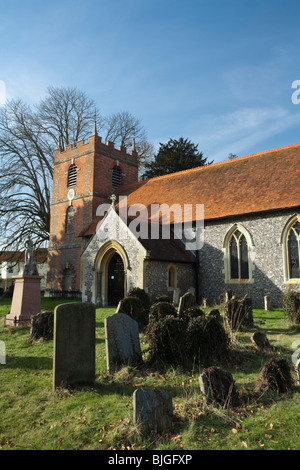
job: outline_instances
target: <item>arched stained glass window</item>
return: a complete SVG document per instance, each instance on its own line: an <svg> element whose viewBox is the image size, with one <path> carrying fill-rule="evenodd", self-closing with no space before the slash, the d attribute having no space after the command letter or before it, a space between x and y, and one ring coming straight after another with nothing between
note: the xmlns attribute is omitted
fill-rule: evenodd
<svg viewBox="0 0 300 470"><path fill-rule="evenodd" d="M248 250L248 246L247 241L243 233L237 230L232 234L229 245L230 271L230 278L233 280L249 280L249 267Z"/></svg>
<svg viewBox="0 0 300 470"><path fill-rule="evenodd" d="M168 287L176 288L176 267L174 265L170 265L168 269Z"/></svg>
<svg viewBox="0 0 300 470"><path fill-rule="evenodd" d="M289 230L287 242L288 259L289 279L300 279L300 223L297 219Z"/></svg>

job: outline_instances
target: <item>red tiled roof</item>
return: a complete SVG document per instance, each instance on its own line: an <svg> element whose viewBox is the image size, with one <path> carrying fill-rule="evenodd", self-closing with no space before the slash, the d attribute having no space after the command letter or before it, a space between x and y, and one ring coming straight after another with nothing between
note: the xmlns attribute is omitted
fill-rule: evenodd
<svg viewBox="0 0 300 470"><path fill-rule="evenodd" d="M142 204L147 207L150 215L150 206L154 203L171 205L176 204L204 204L204 220L215 219L239 215L300 206L300 194L298 190L300 178L300 143L291 145L209 165L162 176L118 187L117 196L127 196L127 205ZM195 211L193 211L193 218L195 221Z"/></svg>
<svg viewBox="0 0 300 470"><path fill-rule="evenodd" d="M121 186L117 189L117 203L119 196L127 196L127 207L137 204L146 206L151 221L151 204L164 204L171 206L175 204L193 204L193 220L196 220L196 204L204 204L204 220L211 220L227 217L296 207L300 207L300 194L298 190L300 178L300 143L290 145L213 164L162 176ZM96 217L81 233L81 236L93 235L100 219ZM120 207L116 203L117 210Z"/></svg>

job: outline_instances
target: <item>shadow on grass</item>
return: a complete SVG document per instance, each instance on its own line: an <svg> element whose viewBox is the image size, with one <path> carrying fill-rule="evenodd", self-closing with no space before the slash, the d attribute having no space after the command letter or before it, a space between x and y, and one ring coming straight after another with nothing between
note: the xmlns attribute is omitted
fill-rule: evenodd
<svg viewBox="0 0 300 470"><path fill-rule="evenodd" d="M25 357L11 356L7 355L6 358L6 363L3 367L10 369L21 369L44 370L52 370L53 362L52 358L46 357L39 357L27 356Z"/></svg>

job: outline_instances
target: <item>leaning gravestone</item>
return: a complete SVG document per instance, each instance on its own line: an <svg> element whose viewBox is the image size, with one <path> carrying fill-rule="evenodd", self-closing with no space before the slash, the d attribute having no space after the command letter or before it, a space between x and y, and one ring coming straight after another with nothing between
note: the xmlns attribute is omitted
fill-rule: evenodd
<svg viewBox="0 0 300 470"><path fill-rule="evenodd" d="M235 404L237 401L237 397L238 397L234 381L230 373L222 370L219 367L213 366L204 371L199 378L200 387L201 391L204 395L205 399L207 403L217 403L223 406L228 407Z"/></svg>
<svg viewBox="0 0 300 470"><path fill-rule="evenodd" d="M278 357L274 357L265 363L263 367L257 380L257 384L259 389L264 391L269 390L279 393L286 393L293 389L293 379L291 373L290 366L287 360L283 358Z"/></svg>
<svg viewBox="0 0 300 470"><path fill-rule="evenodd" d="M300 383L300 359L298 359L297 363L296 361L295 369L297 377L298 382Z"/></svg>
<svg viewBox="0 0 300 470"><path fill-rule="evenodd" d="M244 327L253 327L253 320L252 301L247 295L240 299L233 297L225 304L224 308L224 312L225 324L233 331L238 331Z"/></svg>
<svg viewBox="0 0 300 470"><path fill-rule="evenodd" d="M137 365L142 363L142 356L141 352L138 325L136 321L124 313L115 313L115 314L106 318L104 322L105 326L106 357L107 363L107 368L109 373L113 373L123 365Z"/></svg>
<svg viewBox="0 0 300 470"><path fill-rule="evenodd" d="M184 311L185 310L195 305L196 303L195 296L190 292L188 292L181 296L179 300L178 315L181 316Z"/></svg>
<svg viewBox="0 0 300 470"><path fill-rule="evenodd" d="M251 340L254 345L257 349L261 351L265 351L272 350L272 347L267 337L264 333L260 332L256 332L251 336Z"/></svg>
<svg viewBox="0 0 300 470"><path fill-rule="evenodd" d="M54 346L53 369L53 384L54 388L61 386L75 386L81 384L93 384L95 380L95 306L85 303L67 303L56 307L54 311Z"/></svg>
<svg viewBox="0 0 300 470"><path fill-rule="evenodd" d="M180 297L180 293L181 289L179 288L174 288L173 295L173 304L176 306L178 306Z"/></svg>
<svg viewBox="0 0 300 470"><path fill-rule="evenodd" d="M173 413L172 398L167 393L156 390L152 390L140 388L135 391L133 395L133 421L138 427L139 433L145 436L153 432L160 433L166 430L172 426Z"/></svg>

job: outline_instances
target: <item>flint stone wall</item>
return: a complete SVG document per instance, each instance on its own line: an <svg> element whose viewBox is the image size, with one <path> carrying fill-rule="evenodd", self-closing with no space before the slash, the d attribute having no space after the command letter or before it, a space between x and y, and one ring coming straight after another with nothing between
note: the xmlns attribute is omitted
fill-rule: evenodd
<svg viewBox="0 0 300 470"><path fill-rule="evenodd" d="M298 211L292 210L277 211L272 214L257 216L246 216L221 222L205 222L204 241L204 246L199 252L199 293L202 298L207 298L210 304L218 304L222 302L223 293L230 288L238 298L248 294L253 302L253 307L264 308L264 297L269 294L273 307L282 307L282 297L288 288L284 278L283 248L280 242L281 236L286 223ZM249 233L253 241L253 247L251 255L253 259L253 276L251 281L246 283L225 282L225 272L223 244L227 233L235 223L240 223ZM292 284L291 288L300 292L300 284Z"/></svg>

